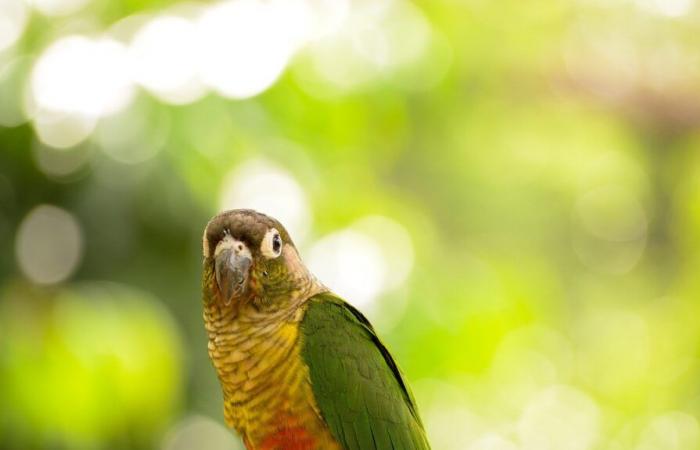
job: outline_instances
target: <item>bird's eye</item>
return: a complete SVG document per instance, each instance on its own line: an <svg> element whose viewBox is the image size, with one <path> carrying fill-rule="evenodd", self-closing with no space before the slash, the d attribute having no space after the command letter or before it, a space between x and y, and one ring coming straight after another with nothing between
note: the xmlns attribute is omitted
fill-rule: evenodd
<svg viewBox="0 0 700 450"><path fill-rule="evenodd" d="M265 235L261 244L261 253L268 258L275 258L281 255L282 247L282 240L280 235L278 231L274 228L269 230Z"/></svg>
<svg viewBox="0 0 700 450"><path fill-rule="evenodd" d="M275 234L273 237L272 244L272 248L274 253L279 254L281 250L281 244L282 246L281 238L279 234Z"/></svg>

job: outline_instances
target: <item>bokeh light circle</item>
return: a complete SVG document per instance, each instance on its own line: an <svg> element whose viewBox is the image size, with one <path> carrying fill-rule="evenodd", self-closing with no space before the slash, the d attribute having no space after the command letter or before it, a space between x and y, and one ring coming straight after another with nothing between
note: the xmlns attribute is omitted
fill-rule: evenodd
<svg viewBox="0 0 700 450"><path fill-rule="evenodd" d="M73 215L63 209L49 205L40 205L30 211L20 224L17 234L15 247L17 260L20 268L27 278L38 284L53 284L67 279L77 268L83 253L83 239L81 227Z"/></svg>
<svg viewBox="0 0 700 450"><path fill-rule="evenodd" d="M174 426L166 435L163 443L162 450L190 450L198 448L210 450L245 450L240 440L235 438L231 431L218 422L206 417L197 415L186 417L186 418Z"/></svg>
<svg viewBox="0 0 700 450"><path fill-rule="evenodd" d="M584 393L569 386L560 385L544 389L533 399L524 411L517 425L518 434L523 450L591 450L599 438L600 418L599 409L592 399Z"/></svg>
<svg viewBox="0 0 700 450"><path fill-rule="evenodd" d="M136 34L130 46L129 53L135 80L164 101L177 104L189 103L201 97L206 91L199 81L196 66L197 55L200 50L196 45L196 28L192 22L186 18L170 16L162 16L154 19L141 28Z"/></svg>
<svg viewBox="0 0 700 450"><path fill-rule="evenodd" d="M22 0L0 0L0 52L15 44L22 34L26 25L28 15L26 7Z"/></svg>
<svg viewBox="0 0 700 450"><path fill-rule="evenodd" d="M97 442L112 442L113 436L148 435L170 423L179 403L182 385L182 345L178 329L169 311L159 299L127 285L107 282L83 282L49 289L38 289L21 284L5 289L0 296L0 328L3 338L12 343L12 351L7 355L12 363L0 365L0 393L3 398L12 398L12 414L3 416L3 432L15 435L9 441L26 443L8 448L31 448L38 436L50 436L54 446L62 448L95 448ZM109 449L123 446L108 444Z"/></svg>
<svg viewBox="0 0 700 450"><path fill-rule="evenodd" d="M119 42L108 38L94 40L77 34L57 40L40 55L31 74L31 92L38 108L52 111L79 114L95 117L112 113L125 106L131 100L132 90L126 47Z"/></svg>
<svg viewBox="0 0 700 450"><path fill-rule="evenodd" d="M87 5L90 0L25 0L36 9L42 13L49 16L65 16L76 12Z"/></svg>
<svg viewBox="0 0 700 450"><path fill-rule="evenodd" d="M495 433L488 433L475 441L469 446L467 450L518 450L518 446L511 441L500 435Z"/></svg>
<svg viewBox="0 0 700 450"><path fill-rule="evenodd" d="M302 1L278 0L267 2L255 0L234 0L221 3L212 7L203 13L197 24L198 44L200 58L198 64L202 81L225 97L242 99L254 96L265 90L276 81L299 46L304 37L303 31L309 18Z"/></svg>
<svg viewBox="0 0 700 450"><path fill-rule="evenodd" d="M319 279L331 289L358 307L371 306L380 295L403 285L413 266L413 247L410 236L403 226L388 218L381 216L369 216L355 222L351 226L326 235L313 244L308 253L308 266Z"/></svg>
<svg viewBox="0 0 700 450"><path fill-rule="evenodd" d="M38 169L46 175L52 178L63 179L79 172L87 163L92 153L92 147L89 145L81 145L73 147L69 149L58 149L38 143L34 147L34 158Z"/></svg>
<svg viewBox="0 0 700 450"><path fill-rule="evenodd" d="M645 235L647 228L647 221L646 214L641 204L634 194L630 189L620 186L607 186L588 191L578 199L576 206L577 215L586 231L599 238L614 241L623 241L641 238Z"/></svg>
<svg viewBox="0 0 700 450"><path fill-rule="evenodd" d="M255 159L246 162L235 168L225 176L221 189L220 200L220 210L244 208L250 208L274 217L282 223L289 232L296 243L302 242L308 230L310 213L306 195L302 187L291 173L279 166L263 159Z"/></svg>
<svg viewBox="0 0 700 450"><path fill-rule="evenodd" d="M693 0L635 0L634 3L641 8L649 12L663 16L677 18L685 15L689 13L695 3Z"/></svg>
<svg viewBox="0 0 700 450"><path fill-rule="evenodd" d="M616 274L626 273L633 269L642 258L647 244L647 215L637 195L632 188L624 185L614 185L610 186L600 186L583 193L576 202L574 218L578 227L574 236L573 246L577 255L584 264L594 270Z"/></svg>
<svg viewBox="0 0 700 450"><path fill-rule="evenodd" d="M414 253L412 239L406 228L397 222L387 217L376 215L363 218L353 224L353 228L362 232L371 237L380 248L384 259L391 269L386 273L385 288L390 289L397 288L403 284L412 270L414 262Z"/></svg>
<svg viewBox="0 0 700 450"><path fill-rule="evenodd" d="M382 291L389 268L380 247L371 237L350 229L336 232L329 235L316 242L309 252L308 264L313 273L325 284L336 293L358 307L366 306L374 300Z"/></svg>
<svg viewBox="0 0 700 450"><path fill-rule="evenodd" d="M695 449L700 446L700 427L696 418L689 414L677 411L672 411L652 418L641 434L638 445L635 450L678 450Z"/></svg>
<svg viewBox="0 0 700 450"><path fill-rule="evenodd" d="M36 134L40 141L49 146L60 149L64 149L75 146L86 140L94 130L97 123L97 118L79 113L70 113L41 109L34 112L33 120L33 124Z"/></svg>

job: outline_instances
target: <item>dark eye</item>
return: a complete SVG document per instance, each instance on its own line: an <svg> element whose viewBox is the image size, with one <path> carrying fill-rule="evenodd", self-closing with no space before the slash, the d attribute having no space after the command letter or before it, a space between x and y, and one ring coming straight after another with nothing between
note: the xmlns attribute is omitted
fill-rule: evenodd
<svg viewBox="0 0 700 450"><path fill-rule="evenodd" d="M272 244L272 249L275 254L279 254L281 251L282 242L279 234L275 234L273 237Z"/></svg>

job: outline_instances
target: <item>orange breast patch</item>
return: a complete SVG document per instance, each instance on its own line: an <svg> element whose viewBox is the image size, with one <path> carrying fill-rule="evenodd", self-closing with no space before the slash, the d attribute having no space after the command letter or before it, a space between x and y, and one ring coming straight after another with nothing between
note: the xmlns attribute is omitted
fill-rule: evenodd
<svg viewBox="0 0 700 450"><path fill-rule="evenodd" d="M288 427L280 430L266 437L260 445L260 450L315 450L317 447L316 439L305 429L301 427Z"/></svg>

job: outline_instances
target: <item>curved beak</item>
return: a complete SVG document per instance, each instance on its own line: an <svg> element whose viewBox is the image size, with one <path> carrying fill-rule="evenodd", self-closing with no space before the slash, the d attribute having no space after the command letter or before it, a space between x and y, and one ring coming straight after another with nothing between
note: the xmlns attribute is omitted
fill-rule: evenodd
<svg viewBox="0 0 700 450"><path fill-rule="evenodd" d="M229 304L234 298L243 296L247 290L249 271L252 261L247 252L241 252L232 248L228 248L221 251L215 258L215 272L217 284L226 304Z"/></svg>

